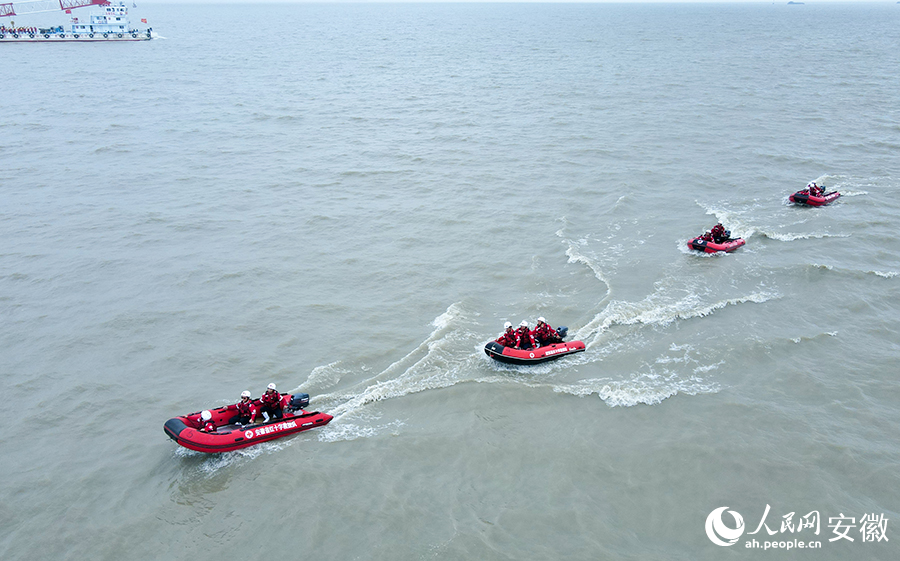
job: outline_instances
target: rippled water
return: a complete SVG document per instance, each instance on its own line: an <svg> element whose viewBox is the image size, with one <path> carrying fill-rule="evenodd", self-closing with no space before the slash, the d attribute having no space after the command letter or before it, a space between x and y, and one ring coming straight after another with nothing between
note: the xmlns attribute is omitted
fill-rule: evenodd
<svg viewBox="0 0 900 561"><path fill-rule="evenodd" d="M900 170L899 13L896 5L297 5L148 5L134 11L165 38L141 44L4 45L0 156L0 369L7 406L0 456L0 556L4 559L211 559L283 555L332 559L719 559L723 556L834 559L896 559L900 317ZM258 395L268 382L312 394L312 407L336 416L327 428L237 452L208 456L180 448L161 431L166 418L235 400L244 388ZM505 322L543 316L587 343L587 352L531 368L494 364L481 350ZM769 505L770 539L822 541L815 552L746 550L748 534L728 550L712 543L703 528L710 512L725 505L742 515L749 535ZM827 518L884 514L889 542L837 541ZM686 241L718 221L748 241L735 254L706 256L687 250ZM786 197L813 179L845 195L827 208L795 208ZM779 531L784 515L820 512L822 533Z"/></svg>

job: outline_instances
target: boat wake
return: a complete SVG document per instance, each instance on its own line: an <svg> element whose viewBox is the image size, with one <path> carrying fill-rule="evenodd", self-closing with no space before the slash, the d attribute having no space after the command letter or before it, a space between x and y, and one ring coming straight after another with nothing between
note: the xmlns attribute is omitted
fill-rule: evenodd
<svg viewBox="0 0 900 561"><path fill-rule="evenodd" d="M585 265L606 288L606 296L610 296L611 284L602 267L600 261L595 255L589 256L584 253L590 241L586 238L582 238L576 241L565 237L564 228L562 228L555 233L567 247L565 254L568 259L568 263L579 263ZM613 268L615 263L609 263L610 258L616 258L624 252L624 246L620 244L618 247L608 248L608 251L602 252L606 257L608 267ZM566 218L561 220L566 224ZM609 237L614 240L614 235Z"/></svg>
<svg viewBox="0 0 900 561"><path fill-rule="evenodd" d="M826 271L834 273L854 276L858 278L863 278L870 275L886 279L891 279L900 276L900 272L890 270L886 271L872 270L868 269L840 268L836 268L832 265L816 263L811 263L804 266L813 271Z"/></svg>
<svg viewBox="0 0 900 561"><path fill-rule="evenodd" d="M179 446L173 449L173 454L178 458L184 460L191 460L195 463L187 465L201 476L207 477L217 474L221 469L237 465L241 465L258 457L280 451L289 447L296 441L303 441L312 435L298 435L297 437L266 442L250 447L227 452L211 454L192 450Z"/></svg>
<svg viewBox="0 0 900 561"><path fill-rule="evenodd" d="M611 301L606 308L575 333L575 338L585 341L588 349L603 341L604 334L614 325L632 325L639 324L664 326L676 321L705 317L727 306L748 303L763 303L779 297L775 292L759 291L743 296L725 299L710 303L704 302L698 293L689 293L677 300L665 301L670 298L667 293L658 291L639 302Z"/></svg>
<svg viewBox="0 0 900 561"><path fill-rule="evenodd" d="M717 393L720 389L718 384L709 382L700 377L683 378L677 373L666 372L658 374L639 374L628 380L615 380L607 378L584 380L575 384L563 385L550 385L554 392L582 396L596 395L610 407L629 407L639 405L658 405L663 401L678 394L691 395Z"/></svg>
<svg viewBox="0 0 900 561"><path fill-rule="evenodd" d="M560 230L569 261L585 265L603 285L597 304L604 307L581 327L572 329L572 338L584 341L588 347L584 353L534 366L505 365L491 360L483 353L483 346L494 334L486 335L476 312L466 309L462 302L453 303L432 321L432 330L424 340L404 356L374 375L345 388L339 388L341 380L355 373L339 361L316 367L298 389L312 394L315 408L333 415L335 420L315 433L321 442L345 441L401 431L405 420L381 419L381 409L369 407L375 403L466 383L516 384L531 388L547 388L557 393L579 396L596 395L610 407L627 407L641 404L654 405L677 394L692 395L719 392L715 374L725 364L719 352L705 356L688 345L677 346L673 343L648 364L645 356L660 343L658 334L672 323L704 318L728 307L762 303L781 297L762 281L742 295L727 297L713 297L714 288L698 288L693 282L669 276L656 282L653 292L639 301L607 300L612 290L606 271L615 270L616 248L607 244L606 257L596 257L587 239L577 240L567 239ZM598 363L603 363L605 372L612 357L618 361L621 374L597 376Z"/></svg>
<svg viewBox="0 0 900 561"><path fill-rule="evenodd" d="M635 349L635 338L645 337L642 333L607 335L614 326L664 326L675 321L705 317L727 306L768 301L778 295L759 291L740 297L705 304L696 294L665 303L662 294L652 295L640 303L612 302L586 326L578 330L576 338L589 340L595 351L553 362L527 367L501 364L490 360L482 353L483 337L471 315L465 313L460 303L453 304L433 322L435 328L419 346L375 376L344 390L315 397L316 406L334 416L334 421L317 433L320 441L331 442L370 437L385 433L396 434L405 424L402 420L384 421L367 406L373 403L465 383L516 384L531 388L550 388L553 392L581 396L596 394L609 406L653 405L677 394L694 395L719 392L719 384L706 378L725 363L721 360L710 362L688 345L672 345L651 364L644 364L626 378L598 377L571 381L565 380L567 373L577 373L579 367L595 363L617 352ZM323 374L334 368L334 364L315 370L303 388L330 376Z"/></svg>
<svg viewBox="0 0 900 561"><path fill-rule="evenodd" d="M852 237L848 234L833 234L825 232L823 233L815 233L799 234L757 231L763 236L770 239L787 242L798 240L834 238L847 238Z"/></svg>
<svg viewBox="0 0 900 561"><path fill-rule="evenodd" d="M580 263L586 265L594 273L595 277L603 283L606 287L606 297L610 294L610 281L605 277L603 272L594 260L582 254L579 250L579 245L584 245L587 241L573 242L570 240L565 240L568 244L568 248L565 253L568 258L568 263Z"/></svg>
<svg viewBox="0 0 900 561"><path fill-rule="evenodd" d="M380 425L375 424L376 418L366 416L365 407L373 403L434 389L441 389L474 379L465 375L475 370L477 355L471 352L460 356L459 349L477 333L470 327L473 323L463 311L461 303L454 303L432 322L434 329L420 345L373 377L344 390L314 397L316 405L335 417L332 423L319 432L320 440L328 442L354 439L396 430L403 424L396 421Z"/></svg>
<svg viewBox="0 0 900 561"><path fill-rule="evenodd" d="M742 238L747 240L757 232L757 227L751 224L749 218L745 216L748 211L744 210L734 210L720 206L710 206L699 201L695 201L697 205L704 209L705 213L715 217L715 221L724 225L731 231L731 238Z"/></svg>

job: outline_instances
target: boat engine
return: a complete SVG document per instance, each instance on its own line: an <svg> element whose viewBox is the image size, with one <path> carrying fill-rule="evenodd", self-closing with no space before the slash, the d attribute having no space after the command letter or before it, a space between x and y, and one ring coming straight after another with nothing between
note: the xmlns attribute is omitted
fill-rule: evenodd
<svg viewBox="0 0 900 561"><path fill-rule="evenodd" d="M567 335L568 329L569 328L565 326L561 326L557 328L557 332L559 333L560 338L564 339Z"/></svg>
<svg viewBox="0 0 900 561"><path fill-rule="evenodd" d="M310 400L309 394L303 393L298 394L293 394L291 400L289 404L289 409L293 410L302 409L308 405Z"/></svg>

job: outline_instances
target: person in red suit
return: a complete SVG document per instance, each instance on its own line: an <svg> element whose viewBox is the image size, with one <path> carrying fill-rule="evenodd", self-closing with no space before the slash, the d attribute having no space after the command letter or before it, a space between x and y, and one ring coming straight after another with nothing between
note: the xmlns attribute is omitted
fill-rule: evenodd
<svg viewBox="0 0 900 561"><path fill-rule="evenodd" d="M516 331L512 329L512 324L507 321L504 325L505 332L495 341L498 343L506 347L516 349L519 344L519 338Z"/></svg>
<svg viewBox="0 0 900 561"><path fill-rule="evenodd" d="M273 383L268 384L266 392L261 396L259 412L267 415L271 418L282 418L283 414L283 408L282 397L276 389L276 385Z"/></svg>
<svg viewBox="0 0 900 561"><path fill-rule="evenodd" d="M519 340L519 348L525 350L535 348L539 347L538 346L531 331L528 329L528 321L524 320L520 323L520 327L516 330Z"/></svg>
<svg viewBox="0 0 900 561"><path fill-rule="evenodd" d="M563 341L558 332L551 327L545 320L543 317L539 317L535 328L532 333L536 341L540 346L544 346L556 343L560 343Z"/></svg>
<svg viewBox="0 0 900 561"><path fill-rule="evenodd" d="M246 390L241 393L241 401L236 404L237 411L239 417L237 421L241 424L251 424L255 421L258 411L250 397L251 393Z"/></svg>
<svg viewBox="0 0 900 561"><path fill-rule="evenodd" d="M212 419L211 411L205 410L201 412L200 426L199 430L203 432L216 432L216 426Z"/></svg>

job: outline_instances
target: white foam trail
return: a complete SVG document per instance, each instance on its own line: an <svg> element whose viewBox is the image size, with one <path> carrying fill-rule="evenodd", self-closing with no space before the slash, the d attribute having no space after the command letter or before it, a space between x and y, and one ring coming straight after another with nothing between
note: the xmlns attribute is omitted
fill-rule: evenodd
<svg viewBox="0 0 900 561"><path fill-rule="evenodd" d="M290 393L295 393L299 391L308 393L312 390L319 391L335 386L340 380L342 376L342 372L337 366L342 362L339 360L329 364L315 367L310 374L307 380Z"/></svg>
<svg viewBox="0 0 900 561"><path fill-rule="evenodd" d="M318 433L319 442L330 442L349 441L364 438L372 437L389 430L392 435L398 435L400 427L405 426L404 422L398 420L381 425L361 425L350 423L331 423L325 427Z"/></svg>
<svg viewBox="0 0 900 561"><path fill-rule="evenodd" d="M585 265L593 272L594 276L606 286L606 296L609 296L611 286L609 281L604 275L604 273L594 261L579 252L576 246L576 244L569 240L565 240L568 244L568 248L565 253L568 258L568 263L580 263ZM584 245L585 241L584 240L580 243Z"/></svg>
<svg viewBox="0 0 900 561"><path fill-rule="evenodd" d="M530 387L548 387L557 393L564 393L580 397L585 397L595 394L610 407L628 407L638 405L655 405L679 393L693 395L719 392L719 386L695 376L688 379L681 379L675 374L668 373L664 374L644 374L638 375L629 380L614 380L602 378L583 380L570 384L522 383Z"/></svg>
<svg viewBox="0 0 900 561"><path fill-rule="evenodd" d="M858 183L849 184L853 181L849 176L843 175L833 175L825 174L814 180L820 186L824 184L827 191L839 191L843 197L851 197L867 195L870 193L864 190L854 190L850 187L860 187ZM877 181L882 178L868 178L870 182L868 185L875 185ZM805 186L797 189L798 190L804 188Z"/></svg>
<svg viewBox="0 0 900 561"><path fill-rule="evenodd" d="M731 232L732 237L736 238L739 237L747 240L757 231L755 227L748 223L738 211L732 211L724 208L708 206L699 201L695 201L700 207L704 209L706 214L712 215L716 218L716 222L721 223Z"/></svg>
<svg viewBox="0 0 900 561"><path fill-rule="evenodd" d="M586 246L588 242L587 238L582 238L576 242L565 237L564 231L569 222L564 216L561 220L565 225L555 233L567 246L565 254L568 259L568 263L580 263L588 267L593 273L595 277L605 285L607 297L610 294L611 286L603 271L596 262L583 254L578 250L579 246ZM618 199L617 204L625 198L625 194Z"/></svg>
<svg viewBox="0 0 900 561"><path fill-rule="evenodd" d="M337 403L328 413L335 417L333 422L340 421L358 412L368 404L433 389L446 388L471 379L459 376L461 372L474 371L476 354L472 353L461 357L455 355L454 351L459 348L459 341L476 336L458 325L464 317L460 304L455 303L433 321L435 329L418 347L374 377L338 395L330 394L318 396L316 401Z"/></svg>
<svg viewBox="0 0 900 561"><path fill-rule="evenodd" d="M641 324L664 325L680 320L705 317L727 306L748 303L762 303L780 296L767 292L756 292L746 296L728 299L710 304L702 304L699 295L692 293L677 301L669 303L658 303L659 297L655 294L637 303L614 301L609 303L607 307L576 333L575 338L584 340L593 334L593 339L587 344L588 348L599 342L601 336L613 325L626 325Z"/></svg>
<svg viewBox="0 0 900 561"><path fill-rule="evenodd" d="M428 390L446 388L467 380L455 377L460 368L454 367L444 370L449 361L443 360L439 357L439 349L435 348L434 353L427 355L407 369L402 375L397 378L381 381L369 386L359 394L340 404L329 412L339 422L343 417L356 412L366 405L379 401L403 396Z"/></svg>
<svg viewBox="0 0 900 561"><path fill-rule="evenodd" d="M438 331L447 327L450 326L452 321L458 318L462 315L460 303L454 303L449 306L447 310L432 321L432 325L437 328L431 335L432 337Z"/></svg>
<svg viewBox="0 0 900 561"><path fill-rule="evenodd" d="M852 237L848 234L813 233L803 234L797 234L770 232L760 230L759 233L768 238L786 242L801 239L812 239L835 238L847 238Z"/></svg>
<svg viewBox="0 0 900 561"><path fill-rule="evenodd" d="M725 363L724 359L716 363L708 365L704 365L695 367L693 371L695 374L699 374L709 372L717 369Z"/></svg>
<svg viewBox="0 0 900 561"><path fill-rule="evenodd" d="M564 238L564 232L566 228L567 228L569 224L568 220L566 216L562 216L559 220L563 225L560 229L555 232L556 237Z"/></svg>
<svg viewBox="0 0 900 561"><path fill-rule="evenodd" d="M558 368L569 368L578 363L597 360L582 353L562 363L549 363L528 368L526 378L520 367L500 365L491 361L483 354L480 341L470 352L461 355L460 349L480 340L479 334L468 329L466 316L459 303L455 303L433 321L435 329L422 344L375 376L348 390L317 396L316 401L326 404L322 409L334 416L334 420L318 434L320 440L328 442L370 437L388 430L397 431L403 424L398 421L379 425L365 418L369 404L434 389L441 389L468 382L511 383L537 387L552 387L554 391L576 394L596 393L610 406L657 403L677 393L694 394L719 390L696 376L683 380L674 374L644 374L625 381L603 380L601 384L594 379L573 384L544 384L532 382L535 378L550 375ZM639 304L612 303L596 319L595 331L605 329L614 323L628 324L641 323L664 324L678 319L701 317L727 305L745 302L764 302L773 296L762 292L701 306L696 295L666 305L657 305L652 297ZM698 361L688 356L693 349L689 345L673 346L669 351L683 353L684 357L660 358L661 365L669 362L688 365ZM483 376L486 360L497 375ZM694 369L694 374L719 367L702 365ZM616 344L606 344L603 351L613 352ZM506 370L516 375L503 375Z"/></svg>
<svg viewBox="0 0 900 561"><path fill-rule="evenodd" d="M396 372L400 370L416 356L424 353L426 354L432 350L434 343L440 340L444 331L451 323L462 315L461 307L461 303L454 303L449 306L445 312L434 319L431 323L435 328L424 341L406 355L393 363L380 373L373 378L364 383L370 383L389 378Z"/></svg>
<svg viewBox="0 0 900 561"><path fill-rule="evenodd" d="M221 469L252 460L261 455L275 452L283 449L290 445L294 438L265 442L249 447L227 452L211 454L191 450L180 446L176 448L175 455L181 458L195 458L201 460L195 467L198 471L206 476L211 476L215 474Z"/></svg>
<svg viewBox="0 0 900 561"><path fill-rule="evenodd" d="M861 273L869 275L874 275L879 277L888 279L900 276L900 272L894 271L861 270L851 269L838 269L838 271L849 271L853 273ZM815 263L811 263L810 267L831 271L835 271L834 266Z"/></svg>

